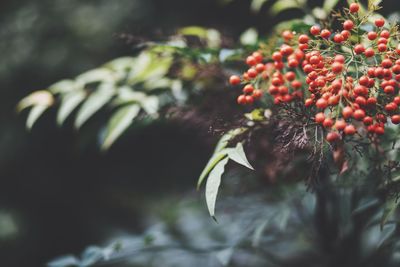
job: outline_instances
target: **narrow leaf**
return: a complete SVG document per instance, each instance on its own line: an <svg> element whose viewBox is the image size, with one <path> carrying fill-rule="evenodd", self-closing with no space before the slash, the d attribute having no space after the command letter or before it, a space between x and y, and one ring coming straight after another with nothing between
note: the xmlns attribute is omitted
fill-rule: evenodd
<svg viewBox="0 0 400 267"><path fill-rule="evenodd" d="M29 130L31 130L35 123L44 112L45 110L49 108L49 106L41 105L36 105L38 106L34 106L30 111L26 122L26 128Z"/></svg>
<svg viewBox="0 0 400 267"><path fill-rule="evenodd" d="M230 150L228 154L229 158L234 161L250 169L254 170L254 169L248 161L244 151L243 146L241 142L240 142L236 145L235 149Z"/></svg>
<svg viewBox="0 0 400 267"><path fill-rule="evenodd" d="M60 127L68 117L79 104L84 100L86 95L84 91L80 90L79 91L75 91L68 94L64 96L61 102L61 104L57 114L57 123Z"/></svg>
<svg viewBox="0 0 400 267"><path fill-rule="evenodd" d="M396 224L392 223L390 224L384 225L384 226L381 230L381 236L377 244L377 247L379 247L381 246L392 236L396 229Z"/></svg>
<svg viewBox="0 0 400 267"><path fill-rule="evenodd" d="M277 0L279 1L275 2L273 6L271 7L270 12L274 15L276 15L283 11L294 8L302 8L304 5L305 1L301 0Z"/></svg>
<svg viewBox="0 0 400 267"><path fill-rule="evenodd" d="M331 13L334 8L335 8L339 1L340 0L325 0L322 9L323 7L323 11L324 9L326 13Z"/></svg>
<svg viewBox="0 0 400 267"><path fill-rule="evenodd" d="M226 159L221 160L211 171L207 180L205 193L207 206L210 214L214 219L215 217L215 205L218 192L221 181L222 174L224 173L225 167L229 159L225 158Z"/></svg>
<svg viewBox="0 0 400 267"><path fill-rule="evenodd" d="M392 216L399 205L400 202L398 201L396 197L392 197L388 199L387 199L385 203L383 214L382 216L380 226L382 230L384 226L387 222Z"/></svg>
<svg viewBox="0 0 400 267"><path fill-rule="evenodd" d="M107 103L113 96L115 92L115 88L114 88L113 84L106 83L101 85L99 89L90 95L86 101L82 106L78 112L75 122L75 127L78 129L95 113Z"/></svg>
<svg viewBox="0 0 400 267"><path fill-rule="evenodd" d="M253 12L259 12L262 7L268 0L252 0L250 8Z"/></svg>
<svg viewBox="0 0 400 267"><path fill-rule="evenodd" d="M19 112L26 108L33 106L50 106L54 103L54 99L52 94L49 92L45 90L39 90L41 91L36 91L27 96L20 101L17 106L17 111Z"/></svg>
<svg viewBox="0 0 400 267"><path fill-rule="evenodd" d="M133 119L139 114L140 109L139 105L132 105L120 108L112 117L109 122L103 144L102 145L102 150L108 150L111 146L122 134L131 124Z"/></svg>

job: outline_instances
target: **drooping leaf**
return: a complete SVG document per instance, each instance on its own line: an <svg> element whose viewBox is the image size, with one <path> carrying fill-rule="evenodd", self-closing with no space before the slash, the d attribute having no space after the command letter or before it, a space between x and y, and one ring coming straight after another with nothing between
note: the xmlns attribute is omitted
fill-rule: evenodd
<svg viewBox="0 0 400 267"><path fill-rule="evenodd" d="M75 91L67 94L62 98L60 107L59 108L57 115L57 123L60 127L68 117L74 110L85 98L86 94L83 90L78 90L80 91Z"/></svg>
<svg viewBox="0 0 400 267"><path fill-rule="evenodd" d="M34 106L30 111L26 122L26 128L29 130L31 130L35 123L39 118L45 111L45 110L49 108L49 106L43 105L36 105L38 106Z"/></svg>
<svg viewBox="0 0 400 267"><path fill-rule="evenodd" d="M197 187L198 188L199 188L204 180L207 176L214 168L218 163L226 157L229 151L229 149L225 149L221 151L220 151L212 156L208 162L206 166L203 170L198 180Z"/></svg>
<svg viewBox="0 0 400 267"><path fill-rule="evenodd" d="M233 139L234 137L239 135L243 133L248 129L243 127L241 128L239 128L228 131L227 133L222 136L216 146L214 154L215 153L219 151L220 151L226 147L229 141Z"/></svg>
<svg viewBox="0 0 400 267"><path fill-rule="evenodd" d="M115 92L114 85L110 83L106 83L100 85L98 89L90 95L79 110L75 122L75 127L78 129L95 113L107 103L113 96Z"/></svg>
<svg viewBox="0 0 400 267"><path fill-rule="evenodd" d="M113 115L108 124L104 140L102 146L102 150L106 150L110 148L117 138L121 136L124 131L130 126L134 118L138 115L140 110L140 106L136 104L131 105L127 106L121 108Z"/></svg>
<svg viewBox="0 0 400 267"><path fill-rule="evenodd" d="M222 174L224 173L225 167L229 159L227 158L226 158L220 161L219 161L217 165L211 171L207 180L205 192L206 201L209 212L211 217L215 218L215 208L216 200L219 188L221 181Z"/></svg>
<svg viewBox="0 0 400 267"><path fill-rule="evenodd" d="M244 151L243 146L241 142L239 142L234 149L229 150L228 157L232 160L250 169L254 170L254 169L248 161Z"/></svg>

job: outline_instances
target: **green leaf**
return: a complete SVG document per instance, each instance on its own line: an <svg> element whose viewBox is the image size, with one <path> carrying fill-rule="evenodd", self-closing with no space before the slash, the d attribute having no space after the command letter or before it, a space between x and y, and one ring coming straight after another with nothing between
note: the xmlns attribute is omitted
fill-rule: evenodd
<svg viewBox="0 0 400 267"><path fill-rule="evenodd" d="M279 0L274 3L275 4L271 7L270 12L274 15L276 15L283 11L287 10L288 9L297 8L299 9L305 6L306 0Z"/></svg>
<svg viewBox="0 0 400 267"><path fill-rule="evenodd" d="M102 150L108 150L111 146L122 134L131 124L134 118L138 115L140 110L140 106L136 104L132 105L126 106L119 109L111 118L108 124L104 140L102 146Z"/></svg>
<svg viewBox="0 0 400 267"><path fill-rule="evenodd" d="M392 223L390 224L384 225L382 229L381 227L381 236L377 244L378 249L380 247L392 236L396 229L396 224Z"/></svg>
<svg viewBox="0 0 400 267"><path fill-rule="evenodd" d="M199 188L204 180L207 176L219 162L227 156L229 150L227 149L225 149L213 155L209 160L206 166L203 170L198 180L197 187L198 188Z"/></svg>
<svg viewBox="0 0 400 267"><path fill-rule="evenodd" d="M268 0L252 0L251 5L250 7L251 11L255 12L259 12L262 7Z"/></svg>
<svg viewBox="0 0 400 267"><path fill-rule="evenodd" d="M330 13L331 13L334 8L335 8L339 1L340 0L325 0L323 4L323 7L322 7L325 12L329 14Z"/></svg>
<svg viewBox="0 0 400 267"><path fill-rule="evenodd" d="M95 113L101 108L109 101L110 101L113 96L115 92L114 84L107 83L105 84L101 84L98 90L91 94L79 110L75 122L75 127L78 129Z"/></svg>
<svg viewBox="0 0 400 267"><path fill-rule="evenodd" d="M232 160L252 170L254 170L254 169L248 161L245 154L242 143L240 142L236 145L235 149L229 150L228 157Z"/></svg>
<svg viewBox="0 0 400 267"><path fill-rule="evenodd" d="M395 197L390 197L390 198L386 200L383 213L380 224L381 229L383 229L383 228L387 222L393 215L399 204L399 202L397 198Z"/></svg>
<svg viewBox="0 0 400 267"><path fill-rule="evenodd" d="M215 218L215 208L216 200L219 188L221 181L222 174L224 173L225 167L229 159L225 158L219 162L218 163L213 169L210 173L208 178L207 180L205 194L207 206L211 217Z"/></svg>
<svg viewBox="0 0 400 267"><path fill-rule="evenodd" d="M57 114L57 123L60 127L68 117L79 104L85 99L86 95L85 91L81 90L73 92L72 92L65 95L62 99L60 107Z"/></svg>
<svg viewBox="0 0 400 267"><path fill-rule="evenodd" d="M26 122L26 128L29 130L31 130L35 123L44 112L45 110L49 108L49 106L43 105L36 105L38 106L34 106L30 111Z"/></svg>
<svg viewBox="0 0 400 267"><path fill-rule="evenodd" d="M207 36L207 29L202 27L194 26L190 26L182 28L177 32L182 35L192 36L196 36L202 39L206 38Z"/></svg>
<svg viewBox="0 0 400 267"><path fill-rule="evenodd" d="M248 129L247 128L242 128L244 127L235 129L229 131L221 137L216 146L215 151L214 153L218 152L225 148L230 140L239 135L245 132Z"/></svg>
<svg viewBox="0 0 400 267"><path fill-rule="evenodd" d="M114 72L113 72L109 69L103 68L100 68L96 69L90 70L80 75L76 78L76 82L83 84L87 84L95 82L99 82L104 83L114 82L117 78Z"/></svg>

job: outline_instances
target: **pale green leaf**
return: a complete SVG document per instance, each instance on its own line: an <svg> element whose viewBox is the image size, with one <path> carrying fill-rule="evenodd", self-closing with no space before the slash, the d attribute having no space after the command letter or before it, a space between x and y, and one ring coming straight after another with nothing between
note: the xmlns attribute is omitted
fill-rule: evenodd
<svg viewBox="0 0 400 267"><path fill-rule="evenodd" d="M324 9L326 13L331 13L332 11L336 6L338 4L339 0L325 0L323 4L323 11Z"/></svg>
<svg viewBox="0 0 400 267"><path fill-rule="evenodd" d="M270 10L270 11L273 15L277 15L279 13L288 9L298 8L298 9L303 7L306 1L304 0L277 0L272 6Z"/></svg>
<svg viewBox="0 0 400 267"><path fill-rule="evenodd" d="M141 103L141 105L145 112L150 115L153 115L157 113L159 108L159 100L157 96L147 96Z"/></svg>
<svg viewBox="0 0 400 267"><path fill-rule="evenodd" d="M258 33L256 29L254 28L250 28L243 32L240 37L240 41L242 45L253 45L257 43L258 37Z"/></svg>
<svg viewBox="0 0 400 267"><path fill-rule="evenodd" d="M215 208L216 200L219 188L221 181L222 174L224 173L225 167L229 159L225 158L219 162L218 163L211 171L207 180L205 192L206 201L209 212L211 217L215 218Z"/></svg>
<svg viewBox="0 0 400 267"><path fill-rule="evenodd" d="M95 82L107 83L114 82L117 78L114 72L113 73L110 69L104 68L97 68L99 69L94 69L86 72L80 75L76 78L76 82L83 84L87 84Z"/></svg>
<svg viewBox="0 0 400 267"><path fill-rule="evenodd" d="M379 4L383 1L381 0L368 0L368 10L370 11L374 11L379 9Z"/></svg>
<svg viewBox="0 0 400 267"><path fill-rule="evenodd" d="M86 95L85 91L81 90L74 92L72 92L67 94L62 98L60 107L57 114L57 123L60 127L68 117L81 102L85 99Z"/></svg>
<svg viewBox="0 0 400 267"><path fill-rule="evenodd" d="M244 127L235 129L229 131L221 137L216 146L214 153L218 152L225 148L230 140L231 140L235 137L245 132L248 129L247 128L242 128Z"/></svg>
<svg viewBox="0 0 400 267"><path fill-rule="evenodd" d="M229 151L229 149L225 149L215 154L211 157L200 175L199 180L198 178L197 188L199 188L204 180L207 176L220 161L226 157Z"/></svg>
<svg viewBox="0 0 400 267"><path fill-rule="evenodd" d="M51 85L48 89L51 93L56 94L61 94L69 92L75 90L82 89L83 87L83 85L78 83L74 80L70 80L66 79L67 80L62 80L58 82Z"/></svg>
<svg viewBox="0 0 400 267"><path fill-rule="evenodd" d="M108 124L104 140L102 146L102 150L108 150L111 146L122 134L131 124L134 118L136 118L140 110L140 106L136 104L120 108L111 118Z"/></svg>
<svg viewBox="0 0 400 267"><path fill-rule="evenodd" d="M101 84L98 89L90 95L79 110L75 122L75 127L78 129L95 113L101 108L108 102L109 102L115 93L115 89L113 84Z"/></svg>
<svg viewBox="0 0 400 267"><path fill-rule="evenodd" d="M50 106L40 105L36 105L38 106L34 106L30 111L26 122L26 128L29 130L31 130L35 123L39 118L49 107Z"/></svg>
<svg viewBox="0 0 400 267"><path fill-rule="evenodd" d="M230 150L228 154L228 157L232 160L250 169L254 170L254 169L248 161L244 151L243 146L241 142L239 142L234 149Z"/></svg>
<svg viewBox="0 0 400 267"><path fill-rule="evenodd" d="M207 36L207 29L202 27L196 26L190 26L182 28L177 32L182 35L192 36L196 36L202 39L206 38Z"/></svg>
<svg viewBox="0 0 400 267"><path fill-rule="evenodd" d="M44 90L39 90L41 91L36 91L24 98L18 103L17 107L17 111L19 112L26 108L33 106L47 106L47 107L51 106L54 102L54 98L52 94L48 91Z"/></svg>

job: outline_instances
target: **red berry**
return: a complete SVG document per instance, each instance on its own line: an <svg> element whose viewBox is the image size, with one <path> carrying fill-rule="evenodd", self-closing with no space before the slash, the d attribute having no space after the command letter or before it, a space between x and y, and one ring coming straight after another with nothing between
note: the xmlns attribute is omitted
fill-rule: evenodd
<svg viewBox="0 0 400 267"><path fill-rule="evenodd" d="M331 143L334 142L340 138L340 135L336 132L329 132L326 137L326 140Z"/></svg>
<svg viewBox="0 0 400 267"><path fill-rule="evenodd" d="M342 34L335 34L334 39L333 37L334 42L339 43L343 42L345 39Z"/></svg>
<svg viewBox="0 0 400 267"><path fill-rule="evenodd" d="M364 53L365 56L367 57L371 57L375 55L375 53L373 49L374 48L367 48Z"/></svg>
<svg viewBox="0 0 400 267"><path fill-rule="evenodd" d="M354 52L357 54L362 54L365 50L364 46L361 44L357 44L354 48Z"/></svg>
<svg viewBox="0 0 400 267"><path fill-rule="evenodd" d="M246 64L250 66L256 65L257 63L256 59L252 56L248 56L246 59Z"/></svg>
<svg viewBox="0 0 400 267"><path fill-rule="evenodd" d="M346 20L343 24L343 29L346 30L352 30L354 26L354 25L353 21L349 20Z"/></svg>
<svg viewBox="0 0 400 267"><path fill-rule="evenodd" d="M319 34L321 30L319 26L315 25L310 28L310 33L315 36Z"/></svg>
<svg viewBox="0 0 400 267"><path fill-rule="evenodd" d="M251 84L247 84L243 89L243 93L248 94L249 94L253 93L254 89L254 88Z"/></svg>
<svg viewBox="0 0 400 267"><path fill-rule="evenodd" d="M328 39L330 37L331 33L329 30L325 29L323 29L320 34L321 37L325 39Z"/></svg>
<svg viewBox="0 0 400 267"><path fill-rule="evenodd" d="M337 62L344 63L345 61L345 57L343 55L339 54L334 57L334 61Z"/></svg>
<svg viewBox="0 0 400 267"><path fill-rule="evenodd" d="M367 116L363 119L363 123L366 125L371 125L373 122L373 118L369 116Z"/></svg>
<svg viewBox="0 0 400 267"><path fill-rule="evenodd" d="M381 62L381 66L385 68L391 68L393 64L393 62L389 59L385 59Z"/></svg>
<svg viewBox="0 0 400 267"><path fill-rule="evenodd" d="M351 5L350 3L349 9L351 13L357 13L359 10L359 5L356 3L352 3Z"/></svg>
<svg viewBox="0 0 400 267"><path fill-rule="evenodd" d="M400 122L400 115L393 115L392 117L391 115L391 120L393 124L399 124Z"/></svg>
<svg viewBox="0 0 400 267"><path fill-rule="evenodd" d="M255 78L258 74L258 72L254 69L252 68L248 70L247 73L248 77L251 78Z"/></svg>
<svg viewBox="0 0 400 267"><path fill-rule="evenodd" d="M348 125L347 125L344 130L344 133L347 135L354 135L356 133L356 129L355 129L354 125L350 125L352 124Z"/></svg>
<svg viewBox="0 0 400 267"><path fill-rule="evenodd" d="M375 40L377 37L377 33L373 31L372 31L367 34L369 35L367 35L369 40Z"/></svg>
<svg viewBox="0 0 400 267"><path fill-rule="evenodd" d="M385 20L381 18L375 20L375 25L378 27L383 27L385 23Z"/></svg>
<svg viewBox="0 0 400 267"><path fill-rule="evenodd" d="M325 118L325 119L322 124L324 124L322 125L326 128L329 128L333 126L333 120L330 118Z"/></svg>
<svg viewBox="0 0 400 267"><path fill-rule="evenodd" d="M259 99L261 98L263 93L262 94L262 90L258 89L257 89L253 91L252 97L255 99Z"/></svg>
<svg viewBox="0 0 400 267"><path fill-rule="evenodd" d="M262 54L261 53L256 51L256 53L255 51L252 55L255 59L257 63L258 63L262 62L263 58Z"/></svg>
<svg viewBox="0 0 400 267"><path fill-rule="evenodd" d="M325 99L321 98L317 100L316 104L317 108L321 109L325 109L328 105L328 103Z"/></svg>
<svg viewBox="0 0 400 267"><path fill-rule="evenodd" d="M235 75L232 75L229 80L229 83L232 85L236 85L240 84L241 80L239 76Z"/></svg>
<svg viewBox="0 0 400 267"><path fill-rule="evenodd" d="M254 102L254 98L252 96L248 95L246 96L245 97L246 104L252 104Z"/></svg>
<svg viewBox="0 0 400 267"><path fill-rule="evenodd" d="M279 52L274 52L272 55L272 59L275 61L281 61L283 57L281 53Z"/></svg>
<svg viewBox="0 0 400 267"><path fill-rule="evenodd" d="M292 32L288 30L286 30L282 32L282 37L286 40L291 40L294 36Z"/></svg>
<svg viewBox="0 0 400 267"><path fill-rule="evenodd" d="M332 65L332 70L334 73L338 73L342 72L343 68L343 64L339 62L334 62Z"/></svg>
<svg viewBox="0 0 400 267"><path fill-rule="evenodd" d="M387 30L383 30L380 34L380 36L386 39L388 39L390 36L390 32Z"/></svg>
<svg viewBox="0 0 400 267"><path fill-rule="evenodd" d="M289 81L293 81L296 77L296 74L292 71L290 71L285 74L285 78Z"/></svg>
<svg viewBox="0 0 400 267"><path fill-rule="evenodd" d="M353 109L351 107L347 106L343 108L342 113L342 114L345 119L350 118L353 114Z"/></svg>
<svg viewBox="0 0 400 267"><path fill-rule="evenodd" d="M308 43L309 39L309 37L307 35L303 34L299 36L298 39L298 40L300 44L304 44Z"/></svg>
<svg viewBox="0 0 400 267"><path fill-rule="evenodd" d="M320 112L321 113L317 113L315 116L315 122L320 124L324 122L325 118L325 117L324 113Z"/></svg>
<svg viewBox="0 0 400 267"><path fill-rule="evenodd" d="M354 111L353 116L356 120L362 120L365 116L366 115L364 110L360 109L358 109Z"/></svg>
<svg viewBox="0 0 400 267"><path fill-rule="evenodd" d="M344 130L344 129L346 126L346 122L344 120L340 119L338 120L337 120L335 124L335 128L340 131L340 130Z"/></svg>
<svg viewBox="0 0 400 267"><path fill-rule="evenodd" d="M242 105L246 104L246 96L244 95L239 95L237 99L237 103Z"/></svg>

